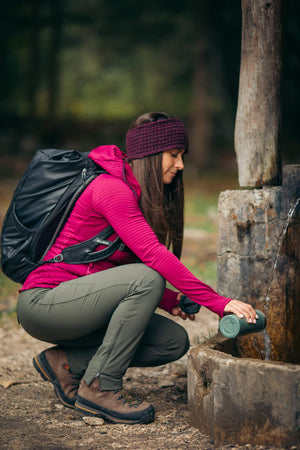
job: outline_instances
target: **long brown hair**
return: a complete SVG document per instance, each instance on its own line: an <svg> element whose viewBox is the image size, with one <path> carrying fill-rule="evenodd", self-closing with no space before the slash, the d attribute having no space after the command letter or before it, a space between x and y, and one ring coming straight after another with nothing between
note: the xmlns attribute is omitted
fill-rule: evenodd
<svg viewBox="0 0 300 450"><path fill-rule="evenodd" d="M140 207L147 221L157 236L160 242L172 249L173 253L180 259L182 248L184 220L183 221L184 198L182 171L178 171L175 177L170 184L163 184L162 163L162 152L139 159L135 159L130 162L133 172L140 185L142 192L140 202ZM173 118L173 116L159 112L150 112L142 115L131 123L130 129L146 123Z"/></svg>

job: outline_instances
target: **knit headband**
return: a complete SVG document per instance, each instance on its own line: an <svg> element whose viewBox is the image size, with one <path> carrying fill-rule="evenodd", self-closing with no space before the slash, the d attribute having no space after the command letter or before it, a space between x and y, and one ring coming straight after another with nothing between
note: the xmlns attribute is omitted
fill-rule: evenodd
<svg viewBox="0 0 300 450"><path fill-rule="evenodd" d="M128 130L126 137L126 144L128 160L137 159L168 150L175 149L180 149L184 148L186 153L188 152L189 142L187 133L183 123L180 119L176 119L172 118L172 119L161 120L147 123Z"/></svg>

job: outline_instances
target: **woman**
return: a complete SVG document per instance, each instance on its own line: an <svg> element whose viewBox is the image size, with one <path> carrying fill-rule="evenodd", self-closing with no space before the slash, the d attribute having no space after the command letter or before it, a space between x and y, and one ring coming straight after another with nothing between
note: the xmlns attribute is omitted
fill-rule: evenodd
<svg viewBox="0 0 300 450"><path fill-rule="evenodd" d="M122 380L128 366L154 366L168 363L181 357L190 347L185 329L173 321L155 313L158 306L175 315L193 320L195 315L187 315L178 307L180 299L183 293L196 303L204 305L220 316L232 312L254 322L257 314L250 305L221 296L194 276L180 261L183 233L183 187L182 183L183 157L188 151L188 137L182 121L163 113L149 113L139 117L132 125L126 137L127 156L114 146L103 146L95 149L88 155L108 172L92 181L79 198L66 224L44 259L50 259L66 247L91 238L110 224L115 231L110 240L119 235L126 247L124 251L118 250L106 260L89 264L73 265L62 262L42 265L29 275L21 289L17 311L20 322L27 332L38 339L56 344L35 357L33 363L39 373L53 384L59 399L66 406L87 413L101 416L112 422L131 423L147 423L154 420L154 408L150 404L129 399L122 389ZM166 279L177 291L166 289Z"/></svg>

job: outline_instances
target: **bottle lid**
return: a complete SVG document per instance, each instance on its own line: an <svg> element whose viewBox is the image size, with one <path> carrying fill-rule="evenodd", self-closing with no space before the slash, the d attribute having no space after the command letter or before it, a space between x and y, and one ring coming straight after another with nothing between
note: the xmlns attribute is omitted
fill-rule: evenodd
<svg viewBox="0 0 300 450"><path fill-rule="evenodd" d="M240 324L237 316L232 315L228 315L228 316L223 317L221 321L220 322L220 331L224 337L233 338L235 337L239 334L240 330Z"/></svg>
<svg viewBox="0 0 300 450"><path fill-rule="evenodd" d="M180 307L182 311L188 314L193 314L197 313L200 309L201 305L198 304L189 299L187 296L183 295L181 298L180 303Z"/></svg>

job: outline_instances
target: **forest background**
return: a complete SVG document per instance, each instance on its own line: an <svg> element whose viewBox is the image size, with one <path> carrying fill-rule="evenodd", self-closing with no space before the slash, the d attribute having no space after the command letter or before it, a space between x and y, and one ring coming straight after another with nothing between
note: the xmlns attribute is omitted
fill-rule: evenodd
<svg viewBox="0 0 300 450"><path fill-rule="evenodd" d="M220 191L238 187L236 159L234 149L234 131L238 94L241 45L241 0L235 0L172 0L141 2L137 0L9 0L0 0L0 62L0 226L6 212L13 190L30 159L37 149L53 147L88 151L100 145L115 144L125 151L125 134L131 121L140 114L149 111L165 111L183 119L189 131L191 150L185 162L186 205L185 238L183 261L202 280L216 288L217 199ZM281 142L282 164L300 163L299 89L300 71L300 1L282 0L282 25ZM9 281L0 271L0 311L15 310L18 285Z"/></svg>
<svg viewBox="0 0 300 450"><path fill-rule="evenodd" d="M171 0L144 2L133 0L9 0L1 0L0 21L1 44L0 57L1 64L0 79L1 92L0 113L0 173L3 177L20 175L29 159L38 148L59 147L87 151L99 145L115 144L124 149L125 133L132 119L147 111L165 111L183 119L189 131L192 146L186 165L196 176L208 170L218 171L221 180L223 174L237 170L233 142L238 90L241 43L241 0L207 0ZM283 163L297 163L299 158L300 2L283 0L283 24L281 108L281 147Z"/></svg>
<svg viewBox="0 0 300 450"><path fill-rule="evenodd" d="M0 0L0 227L14 189L28 162L37 149L53 147L88 151L99 145L114 144L125 150L125 134L132 119L147 111L165 111L183 119L189 131L191 150L185 161L186 215L182 262L200 279L215 288L217 283L217 200L220 191L237 187L237 167L234 149L234 130L238 96L241 43L241 0L152 0L148 2L132 0ZM16 307L19 285L10 281L0 272L0 335L1 339L0 374L2 416L0 420L0 448L40 448L41 442L48 448L100 448L115 448L116 442L129 448L162 448L215 448L199 431L188 426L185 369L183 362L179 372L170 366L153 371L148 368L134 369L126 381L153 402L158 412L155 424L146 428L94 427L94 432L70 414L58 409L52 390L32 372L31 359L34 352L40 352L45 344L31 338L17 324ZM299 139L300 23L300 2L296 0L281 0L283 12L281 107L281 142L282 164L300 163ZM218 317L203 307L194 322L184 321L193 346L214 335L218 327ZM272 8L273 0L256 2Z"/></svg>

